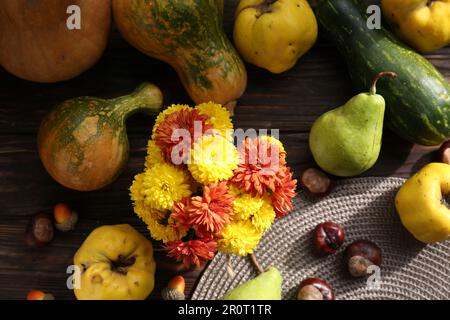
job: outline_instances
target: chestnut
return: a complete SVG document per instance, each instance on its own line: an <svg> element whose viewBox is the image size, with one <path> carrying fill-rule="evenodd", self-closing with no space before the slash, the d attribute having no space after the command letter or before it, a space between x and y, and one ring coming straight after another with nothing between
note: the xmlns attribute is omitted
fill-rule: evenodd
<svg viewBox="0 0 450 320"><path fill-rule="evenodd" d="M31 219L28 225L26 230L25 241L27 245L34 247L42 247L46 245L52 241L54 234L53 221L51 216L46 213L41 212L34 215Z"/></svg>
<svg viewBox="0 0 450 320"><path fill-rule="evenodd" d="M315 246L318 251L324 254L333 254L341 247L345 240L345 235L343 227L339 224L332 222L325 222L316 226L314 230L313 241Z"/></svg>
<svg viewBox="0 0 450 320"><path fill-rule="evenodd" d="M332 287L325 281L319 278L307 278L301 282L297 295L297 300L335 300L335 296Z"/></svg>
<svg viewBox="0 0 450 320"><path fill-rule="evenodd" d="M448 164L450 164L450 140L444 142L440 148L439 151L439 161Z"/></svg>
<svg viewBox="0 0 450 320"><path fill-rule="evenodd" d="M332 182L330 178L323 172L315 168L309 168L302 172L300 176L300 183L304 190L307 194L316 197L323 197L329 194L332 188Z"/></svg>
<svg viewBox="0 0 450 320"><path fill-rule="evenodd" d="M365 277L368 273L367 269L372 265L381 266L382 261L382 257L381 250L376 244L368 240L357 240L349 245L346 249L344 256L344 260L350 274L354 277Z"/></svg>

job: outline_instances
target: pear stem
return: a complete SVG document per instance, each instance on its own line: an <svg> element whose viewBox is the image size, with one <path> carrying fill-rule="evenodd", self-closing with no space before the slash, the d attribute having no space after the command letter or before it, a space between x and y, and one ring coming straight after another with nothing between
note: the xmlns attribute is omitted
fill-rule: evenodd
<svg viewBox="0 0 450 320"><path fill-rule="evenodd" d="M260 274L264 272L263 268L261 266L257 260L254 254L249 254L250 259L252 263L258 274Z"/></svg>
<svg viewBox="0 0 450 320"><path fill-rule="evenodd" d="M381 78L386 77L396 78L398 76L395 72L391 72L385 71L386 72L381 72L376 75L373 80L372 83L370 90L370 95L375 95L376 93L376 87L377 83Z"/></svg>

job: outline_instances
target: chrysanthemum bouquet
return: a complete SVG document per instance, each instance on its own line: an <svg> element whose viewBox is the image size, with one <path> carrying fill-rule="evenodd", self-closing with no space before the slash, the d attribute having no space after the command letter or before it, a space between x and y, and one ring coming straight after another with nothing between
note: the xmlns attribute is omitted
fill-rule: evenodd
<svg viewBox="0 0 450 320"><path fill-rule="evenodd" d="M234 143L233 127L229 112L221 106L210 102L198 105L194 108L184 105L173 105L158 115L148 146L144 172L136 176L130 190L135 212L146 223L153 239L164 241L169 256L183 262L185 266L198 265L203 261L212 259L217 251L244 256L251 254L259 242L264 232L269 229L276 217L280 217L292 210L292 200L295 195L296 181L292 177L291 169L286 165L286 153L281 142L273 137L265 136L246 137L235 147Z"/></svg>

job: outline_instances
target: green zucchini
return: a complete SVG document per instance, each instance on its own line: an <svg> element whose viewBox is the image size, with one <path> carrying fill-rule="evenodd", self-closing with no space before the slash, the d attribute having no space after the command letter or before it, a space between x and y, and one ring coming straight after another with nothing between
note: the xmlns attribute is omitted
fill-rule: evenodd
<svg viewBox="0 0 450 320"><path fill-rule="evenodd" d="M320 0L316 13L322 29L335 44L346 60L351 78L357 91L362 91L368 88L374 76L382 71L395 71L399 76L397 81L382 79L378 85L378 91L386 100L386 112L387 126L399 135L412 142L423 145L437 145L450 138L450 85L444 77L429 61L400 42L388 31L384 28L371 30L367 26L367 4L360 0Z"/></svg>

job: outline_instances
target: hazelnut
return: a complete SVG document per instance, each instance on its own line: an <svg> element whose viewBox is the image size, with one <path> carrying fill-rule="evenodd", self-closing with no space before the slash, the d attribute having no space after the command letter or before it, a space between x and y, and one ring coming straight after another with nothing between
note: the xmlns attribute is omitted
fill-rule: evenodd
<svg viewBox="0 0 450 320"><path fill-rule="evenodd" d="M63 232L66 232L74 229L76 224L78 221L78 215L76 211L71 210L69 206L65 204L61 203L55 205L53 212L54 217L55 221L55 227L59 230Z"/></svg>
<svg viewBox="0 0 450 320"><path fill-rule="evenodd" d="M43 291L29 291L26 298L28 300L55 300L54 296L52 294L41 292Z"/></svg>
<svg viewBox="0 0 450 320"><path fill-rule="evenodd" d="M304 191L309 195L316 197L321 197L325 196L329 194L333 186L332 182L328 176L323 172L315 168L309 168L301 173L300 179L300 183Z"/></svg>
<svg viewBox="0 0 450 320"><path fill-rule="evenodd" d="M381 266L382 260L381 249L374 243L368 240L357 240L351 244L347 247L344 255L344 259L349 272L353 277L363 277L368 274L367 269L372 265Z"/></svg>
<svg viewBox="0 0 450 320"><path fill-rule="evenodd" d="M167 286L162 291L162 296L164 300L185 300L185 279L181 276L176 276L170 280Z"/></svg>
<svg viewBox="0 0 450 320"><path fill-rule="evenodd" d="M30 246L35 247L42 247L46 245L52 241L54 234L53 222L51 216L48 214L42 212L34 215L31 219L27 227L25 238L25 242Z"/></svg>
<svg viewBox="0 0 450 320"><path fill-rule="evenodd" d="M297 296L297 300L335 300L335 296L332 287L325 281L319 278L307 278L301 282Z"/></svg>
<svg viewBox="0 0 450 320"><path fill-rule="evenodd" d="M345 235L343 227L339 224L332 222L325 222L317 225L314 231L313 241L315 246L318 251L324 254L333 254L341 247L345 240Z"/></svg>
<svg viewBox="0 0 450 320"><path fill-rule="evenodd" d="M445 142L444 142L439 150L439 161L444 162L442 163L450 164L450 140Z"/></svg>

